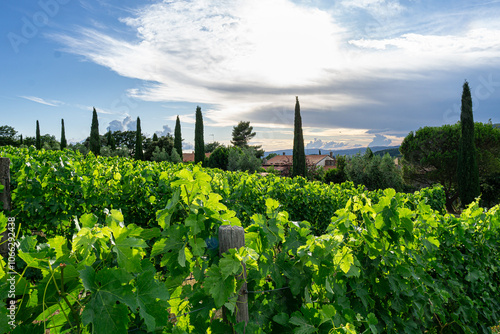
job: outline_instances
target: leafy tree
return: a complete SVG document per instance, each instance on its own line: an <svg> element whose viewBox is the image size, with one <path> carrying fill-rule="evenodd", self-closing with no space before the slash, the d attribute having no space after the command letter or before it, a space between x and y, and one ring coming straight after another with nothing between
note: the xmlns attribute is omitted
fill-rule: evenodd
<svg viewBox="0 0 500 334"><path fill-rule="evenodd" d="M15 137L17 133L17 132L13 127L6 125L2 125L4 126L0 126L0 146L5 146L10 145L14 146L16 142ZM21 137L21 145L22 143L22 135Z"/></svg>
<svg viewBox="0 0 500 334"><path fill-rule="evenodd" d="M159 137L157 141L153 141L149 142L147 146L145 146L144 157L144 159L149 161L153 160L153 154L157 147L158 148L159 148L160 153L163 149L170 157L172 156L172 152L174 149L174 140L171 134L167 134L166 136Z"/></svg>
<svg viewBox="0 0 500 334"><path fill-rule="evenodd" d="M116 150L116 142L113 134L109 129L106 135L106 143L108 147L109 145L110 150L112 151Z"/></svg>
<svg viewBox="0 0 500 334"><path fill-rule="evenodd" d="M381 175L381 179L382 187L386 188L389 187L396 189L398 191L403 191L403 182L402 175L395 163L393 157L387 152L382 158L378 167Z"/></svg>
<svg viewBox="0 0 500 334"><path fill-rule="evenodd" d="M154 161L158 162L165 161L169 161L170 159L170 157L164 148L160 148L159 146L156 146L154 152L153 151L151 160Z"/></svg>
<svg viewBox="0 0 500 334"><path fill-rule="evenodd" d="M205 159L204 144L204 134L203 121L201 109L198 105L196 109L195 133L195 161L194 159L195 164L201 162L203 163Z"/></svg>
<svg viewBox="0 0 500 334"><path fill-rule="evenodd" d="M174 131L174 146L180 158L181 162L182 162L183 157L182 146L182 138L180 120L178 115L177 115L175 128Z"/></svg>
<svg viewBox="0 0 500 334"><path fill-rule="evenodd" d="M385 154L383 158L378 155L374 155L372 151L368 148L363 156L359 155L359 154L351 158L345 169L346 175L348 179L358 185L362 184L369 190L392 188L398 191L402 191L402 175L389 154Z"/></svg>
<svg viewBox="0 0 500 334"><path fill-rule="evenodd" d="M36 124L36 140L35 145L37 150L40 150L42 147L41 139L40 134L40 129L39 122L37 119Z"/></svg>
<svg viewBox="0 0 500 334"><path fill-rule="evenodd" d="M324 181L326 183L339 183L339 184L344 182L347 181L347 176L345 171L346 165L346 160L345 156L337 156L336 159L336 168L329 169L325 174Z"/></svg>
<svg viewBox="0 0 500 334"><path fill-rule="evenodd" d="M457 167L457 175L458 191L462 206L465 206L471 203L474 199L480 195L479 176L476 149L474 139L474 126L472 104L472 100L469 86L467 81L464 82L463 87L460 123L461 127L461 134L459 144Z"/></svg>
<svg viewBox="0 0 500 334"><path fill-rule="evenodd" d="M61 119L61 134L60 149L62 150L66 148L67 146L67 142L66 138L65 133L64 119Z"/></svg>
<svg viewBox="0 0 500 334"><path fill-rule="evenodd" d="M136 140L135 153L135 154L134 158L137 160L144 160L144 155L142 141L143 140L142 135L140 120L140 119L141 118L137 117Z"/></svg>
<svg viewBox="0 0 500 334"><path fill-rule="evenodd" d="M115 140L116 144L117 147L124 146L126 146L129 150L134 151L135 149L136 135L136 131L122 131L118 130L113 132L113 136ZM144 136L143 139L145 139Z"/></svg>
<svg viewBox="0 0 500 334"><path fill-rule="evenodd" d="M170 157L170 161L174 163L182 163L182 160L178 153L176 149L172 149Z"/></svg>
<svg viewBox="0 0 500 334"><path fill-rule="evenodd" d="M295 112L294 125L294 137L293 156L292 173L292 177L299 176L306 177L306 160L305 155L304 142L302 128L302 122L300 112L300 106L298 96L296 98Z"/></svg>
<svg viewBox="0 0 500 334"><path fill-rule="evenodd" d="M261 166L261 159L256 158L254 149L250 147L246 147L242 148L235 146L229 150L228 159L228 165L227 170L231 171L235 171L239 170L242 171L246 171L252 173L258 170Z"/></svg>
<svg viewBox="0 0 500 334"><path fill-rule="evenodd" d="M100 141L99 130L98 118L97 113L95 107L93 109L93 113L91 127L89 146L91 153L92 151L95 156L100 155L100 149L101 145Z"/></svg>
<svg viewBox="0 0 500 334"><path fill-rule="evenodd" d="M247 147L249 142L256 134L257 133L253 132L253 127L251 126L249 121L245 122L246 121L240 121L237 126L234 126L232 132L232 138L231 142L234 146L243 147Z"/></svg>
<svg viewBox="0 0 500 334"><path fill-rule="evenodd" d="M156 133L155 132L152 138L152 141L158 141L158 137Z"/></svg>
<svg viewBox="0 0 500 334"><path fill-rule="evenodd" d="M458 199L458 190L456 174L457 170L458 151L461 129L459 123L452 125L444 125L440 127L425 127L414 132L410 132L401 144L400 151L403 156L401 160L404 179L408 182L420 187L428 187L438 182L442 185L446 195L446 206L448 211L454 211L453 203ZM475 123L474 131L475 144L478 154L480 180L484 180L495 173L500 172L500 165L498 157L500 156L500 129L494 128L492 124Z"/></svg>
<svg viewBox="0 0 500 334"><path fill-rule="evenodd" d="M23 139L23 145L27 147L32 146L36 146L36 139L35 137L31 137L29 136Z"/></svg>
<svg viewBox="0 0 500 334"><path fill-rule="evenodd" d="M205 144L205 153L210 153L214 152L219 146L223 145L216 141L213 141L215 142Z"/></svg>
<svg viewBox="0 0 500 334"><path fill-rule="evenodd" d="M55 136L47 134L44 135L40 137L41 143L43 143L42 148L46 149L47 150L60 150L60 144L57 140Z"/></svg>
<svg viewBox="0 0 500 334"><path fill-rule="evenodd" d="M229 161L229 153L230 149L224 146L219 146L213 152L210 156L207 163L208 167L213 168L218 168L223 170L227 170Z"/></svg>

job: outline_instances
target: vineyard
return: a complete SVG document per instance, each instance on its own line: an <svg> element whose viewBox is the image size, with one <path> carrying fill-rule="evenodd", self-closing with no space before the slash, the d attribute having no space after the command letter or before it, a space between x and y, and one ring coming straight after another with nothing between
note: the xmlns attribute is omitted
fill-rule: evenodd
<svg viewBox="0 0 500 334"><path fill-rule="evenodd" d="M442 187L429 188L413 194L397 193L393 190L367 191L348 182L340 185L238 172L228 172L191 165L138 161L122 158L86 156L70 151L52 151L0 147L0 157L10 158L12 211L0 213L0 231L9 228L9 217L15 217L18 247L14 270L8 268L4 257L0 274L0 333L299 333L490 333L500 319L500 205L486 211L474 203L458 216L446 214ZM224 225L244 227L245 246L219 255L219 228ZM235 316L239 309L238 296L241 292L248 296L249 323L237 322ZM15 300L15 328L9 322L9 305ZM15 277L15 293L10 293L9 277Z"/></svg>

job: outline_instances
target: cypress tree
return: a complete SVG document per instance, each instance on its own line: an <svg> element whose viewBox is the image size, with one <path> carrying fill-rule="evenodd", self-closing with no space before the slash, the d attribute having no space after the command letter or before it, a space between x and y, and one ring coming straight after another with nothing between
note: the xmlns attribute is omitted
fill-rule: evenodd
<svg viewBox="0 0 500 334"><path fill-rule="evenodd" d="M23 145L23 136L21 133L20 138L20 145Z"/></svg>
<svg viewBox="0 0 500 334"><path fill-rule="evenodd" d="M114 137L111 131L112 130L108 130L107 134L106 135L107 144L110 148L112 151L116 150L116 142Z"/></svg>
<svg viewBox="0 0 500 334"><path fill-rule="evenodd" d="M195 163L201 162L203 163L205 158L204 147L204 137L203 120L202 116L201 109L198 105L196 109L195 133Z"/></svg>
<svg viewBox="0 0 500 334"><path fill-rule="evenodd" d="M179 156L182 162L183 157L182 152L182 142L181 127L180 123L179 116L177 116L175 128L174 133L174 147L179 155Z"/></svg>
<svg viewBox="0 0 500 334"><path fill-rule="evenodd" d="M457 168L457 175L458 191L462 206L464 207L474 201L476 197L480 195L479 176L477 160L477 153L474 138L474 125L471 94L468 82L466 80L463 86L463 90L461 104L461 114L460 118L461 128L461 135L459 145Z"/></svg>
<svg viewBox="0 0 500 334"><path fill-rule="evenodd" d="M153 143L154 142L159 140L158 137L158 136L155 132L152 138Z"/></svg>
<svg viewBox="0 0 500 334"><path fill-rule="evenodd" d="M140 118L138 116L137 119L136 138L135 152L135 156L133 157L137 160L144 160L144 155L142 143L142 134L140 122Z"/></svg>
<svg viewBox="0 0 500 334"><path fill-rule="evenodd" d="M62 119L61 122L62 127L61 128L61 136L60 149L63 150L67 147L67 141L65 136L65 132L64 119Z"/></svg>
<svg viewBox="0 0 500 334"><path fill-rule="evenodd" d="M36 124L36 136L35 145L37 150L40 150L41 148L41 140L40 131L39 122L37 119Z"/></svg>
<svg viewBox="0 0 500 334"><path fill-rule="evenodd" d="M97 113L95 107L93 109L93 114L91 126L90 139L90 150L95 156L100 155L100 146L99 127Z"/></svg>
<svg viewBox="0 0 500 334"><path fill-rule="evenodd" d="M300 112L300 106L298 96L296 98L295 112L294 125L294 137L293 154L292 177L299 176L306 177L306 161L304 143L302 127L302 122Z"/></svg>

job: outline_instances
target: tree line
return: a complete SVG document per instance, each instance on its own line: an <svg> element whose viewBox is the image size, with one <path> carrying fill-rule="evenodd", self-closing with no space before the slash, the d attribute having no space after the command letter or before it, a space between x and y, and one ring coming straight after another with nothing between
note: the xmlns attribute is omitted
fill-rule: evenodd
<svg viewBox="0 0 500 334"><path fill-rule="evenodd" d="M492 206L500 201L500 130L491 124L475 123L473 119L472 102L469 85L466 80L463 86L460 122L453 125L444 125L440 127L425 127L410 133L405 138L399 150L402 156L398 164L387 154L383 156L376 155L368 148L364 155L357 155L353 157L336 156L336 168L326 171L308 163L305 154L299 99L296 97L294 121L293 158L290 169L285 175L293 177L300 176L313 180L338 183L349 181L363 185L369 190L393 188L399 191L412 191L439 183L443 186L446 194L447 209L451 212L470 203L480 195L483 205ZM140 118L137 117L137 131L109 131L104 135L99 135L97 113L94 107L90 135L83 143L67 144L63 119L61 122L61 138L59 143L54 136L47 135L41 136L39 122L36 122L36 136L24 138L10 126L0 126L0 145L34 145L39 149L59 149L70 148L86 154L90 152L97 155L133 157L142 160L183 162L181 124L177 115L174 134L158 137L155 133L152 138L146 138L141 130ZM248 145L256 134L248 121L241 121L233 127L231 145L223 145L217 142L204 143L203 115L198 105L196 109L194 163L200 163L207 167L233 171L264 172L279 173L272 169L265 170L261 167L265 151L259 146Z"/></svg>

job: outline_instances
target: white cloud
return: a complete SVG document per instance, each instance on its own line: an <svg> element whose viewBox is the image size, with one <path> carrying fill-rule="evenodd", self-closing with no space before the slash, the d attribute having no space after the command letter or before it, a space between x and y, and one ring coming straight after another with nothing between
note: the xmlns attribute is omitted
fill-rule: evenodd
<svg viewBox="0 0 500 334"><path fill-rule="evenodd" d="M109 122L108 126L106 130L109 131L113 132L118 131L136 131L137 127L137 120L132 120L131 116L127 116L122 120L114 120L110 122Z"/></svg>
<svg viewBox="0 0 500 334"><path fill-rule="evenodd" d="M167 135L172 133L172 132L171 128L167 125L163 125L163 129L162 131L158 131L154 132L156 133L158 137L167 136Z"/></svg>
<svg viewBox="0 0 500 334"><path fill-rule="evenodd" d="M307 143L305 148L308 149L323 149L327 150L332 149L344 148L348 146L348 144L344 142L326 141L324 143L324 141L320 139L314 138L314 140Z"/></svg>
<svg viewBox="0 0 500 334"><path fill-rule="evenodd" d="M65 103L57 100L47 100L39 97L31 96L18 96L21 98L32 101L37 103L55 107L61 106Z"/></svg>
<svg viewBox="0 0 500 334"><path fill-rule="evenodd" d="M310 133L325 143L343 143L346 136L364 145L373 140L372 135L353 133L373 128L389 127L403 132L421 125L415 121L431 115L442 121L442 111L417 106L422 103L442 102L446 96L435 88L450 87L450 80L463 80L463 73L488 66L494 68L500 65L500 26L490 20L483 24L475 22L454 30L437 28L423 17L410 17L410 3L406 6L395 0L346 0L339 3L349 12L360 10L363 18L368 15L383 17L377 22L390 22L391 34L363 39L348 29L348 16L341 20L325 10L295 4L290 0L235 0L189 1L172 0L146 5L121 21L137 33L133 40L108 34L95 23L92 28L80 28L77 34L51 36L65 45L66 50L112 70L122 76L144 80L144 84L129 88L129 96L146 101L187 102L201 104L205 125L213 127L231 127L241 120L250 120L253 126L276 130L282 134L293 126L293 108L296 94L300 99L305 134L308 126L331 137ZM450 17L439 14L439 27L452 27L459 14ZM182 110L181 123L194 124L194 107L191 115ZM328 129L345 128L341 136ZM267 145L276 145L270 137ZM397 139L376 137L383 141Z"/></svg>
<svg viewBox="0 0 500 334"><path fill-rule="evenodd" d="M376 134L372 141L368 146L372 147L377 146L390 146L392 142L392 140L383 135L380 134Z"/></svg>

